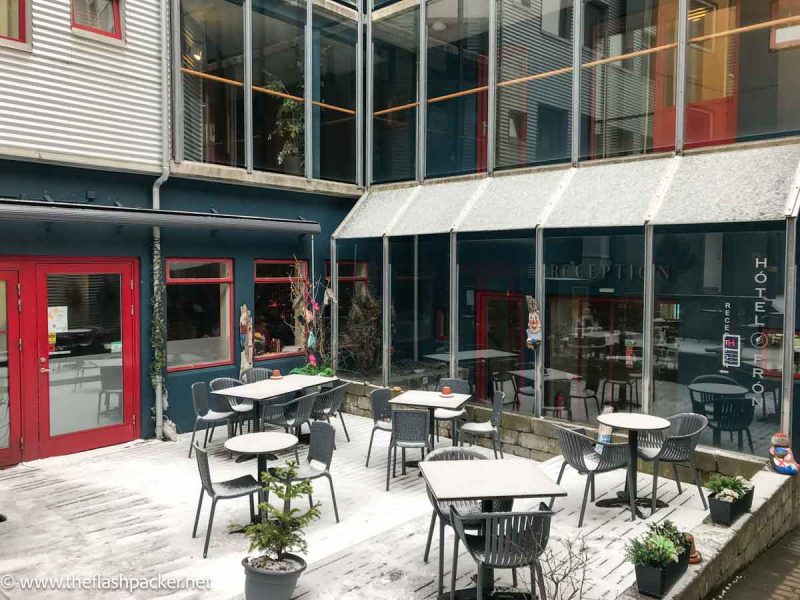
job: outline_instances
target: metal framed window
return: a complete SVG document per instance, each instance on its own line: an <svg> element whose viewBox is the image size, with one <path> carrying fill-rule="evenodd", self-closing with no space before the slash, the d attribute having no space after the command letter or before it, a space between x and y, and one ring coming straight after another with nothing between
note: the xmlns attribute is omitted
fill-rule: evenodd
<svg viewBox="0 0 800 600"><path fill-rule="evenodd" d="M91 34L93 36L100 36L100 39L109 38L119 40L123 38L122 0L71 0L71 26L73 30Z"/></svg>

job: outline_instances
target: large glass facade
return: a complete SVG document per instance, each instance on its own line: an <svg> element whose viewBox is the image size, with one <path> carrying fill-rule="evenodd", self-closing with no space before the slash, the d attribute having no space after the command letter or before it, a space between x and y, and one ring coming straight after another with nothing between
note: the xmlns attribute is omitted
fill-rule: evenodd
<svg viewBox="0 0 800 600"><path fill-rule="evenodd" d="M485 171L487 164L489 41L489 3L485 0L427 0L427 102L426 173L429 178L465 173Z"/></svg>
<svg viewBox="0 0 800 600"><path fill-rule="evenodd" d="M389 384L407 389L435 389L440 378L449 376L449 331L447 326L449 315L449 234L424 236L411 236L391 238L389 250L390 266L391 312Z"/></svg>
<svg viewBox="0 0 800 600"><path fill-rule="evenodd" d="M457 360L459 377L471 381L475 401L490 402L495 390L504 391L508 408L529 413L533 412L533 396L523 394L532 384L524 377L533 375L535 354L526 344L529 319L529 301L535 297L535 232L521 230L502 237L496 233L459 235L457 250L458 261L459 307L458 313L459 341Z"/></svg>
<svg viewBox="0 0 800 600"><path fill-rule="evenodd" d="M777 431L781 421L781 390L783 339L785 237L784 222L657 231L654 240L654 258L656 269L654 331L653 412L663 417L687 411L707 415L710 427L703 433L702 444L764 455L770 446L770 437Z"/></svg>
<svg viewBox="0 0 800 600"><path fill-rule="evenodd" d="M372 25L373 81L373 111L372 118L373 138L372 161L372 182L379 183L416 179L416 124L418 107L417 86L417 66L419 43L419 8L415 7L401 12L391 12L382 17L379 13L374 16Z"/></svg>
<svg viewBox="0 0 800 600"><path fill-rule="evenodd" d="M544 415L592 423L605 404L620 410L641 411L641 398L643 325L644 231L618 229L603 231L591 230L579 235L552 231L545 234L544 243L545 281L546 285L544 394L542 409Z"/></svg>

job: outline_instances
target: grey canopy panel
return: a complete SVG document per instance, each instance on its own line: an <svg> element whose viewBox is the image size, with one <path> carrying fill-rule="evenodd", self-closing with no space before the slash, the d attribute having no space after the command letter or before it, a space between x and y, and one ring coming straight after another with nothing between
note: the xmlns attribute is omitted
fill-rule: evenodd
<svg viewBox="0 0 800 600"><path fill-rule="evenodd" d="M547 228L582 227L644 226L650 205L669 174L672 158L655 159L583 166L578 168L542 225Z"/></svg>
<svg viewBox="0 0 800 600"><path fill-rule="evenodd" d="M651 222L658 224L679 224L733 222L783 219L800 160L800 144L788 144L764 147L739 149L729 151L688 155L678 159L680 163Z"/></svg>
<svg viewBox="0 0 800 600"><path fill-rule="evenodd" d="M526 229L533 229L539 224L548 203L558 192L560 186L569 175L569 169L559 169L512 175L492 177L458 224L455 230L462 232L496 231Z"/></svg>
<svg viewBox="0 0 800 600"><path fill-rule="evenodd" d="M448 233L453 229L461 213L483 184L483 179L472 179L470 180L427 184L419 187L417 193L411 196L408 203L392 227L387 233L391 236L422 235Z"/></svg>
<svg viewBox="0 0 800 600"><path fill-rule="evenodd" d="M334 235L338 239L348 239L382 237L389 226L400 212L410 196L415 192L416 187L403 186L394 189L376 190L370 191L361 198L347 216Z"/></svg>

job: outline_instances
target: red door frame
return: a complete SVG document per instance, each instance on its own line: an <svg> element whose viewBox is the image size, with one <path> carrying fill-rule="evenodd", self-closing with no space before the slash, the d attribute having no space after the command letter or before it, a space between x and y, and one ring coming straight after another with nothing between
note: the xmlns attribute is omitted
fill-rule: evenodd
<svg viewBox="0 0 800 600"><path fill-rule="evenodd" d="M495 300L513 301L519 304L520 323L527 323L525 316L526 304L525 295L517 292L502 292L482 290L475 290L475 312L476 326L475 337L477 349L487 349L488 343L488 305L490 301ZM482 393L486 389L487 377L487 362L477 362L476 367L476 392L478 399L483 399ZM523 358L525 349L524 330L520 332L519 356Z"/></svg>
<svg viewBox="0 0 800 600"><path fill-rule="evenodd" d="M0 467L11 465L20 462L21 458L20 430L21 422L20 380L21 376L20 365L20 354L17 341L21 339L19 328L19 311L15 309L18 298L18 272L14 270L0 270L0 280L6 281L7 310L6 329L0 332L6 334L7 344L7 365L9 390L9 402L8 406L9 420L9 444L7 448L0 448Z"/></svg>
<svg viewBox="0 0 800 600"><path fill-rule="evenodd" d="M24 441L20 460L30 460L91 449L132 440L140 436L141 426L137 419L141 404L140 392L139 265L136 258L94 257L4 256L0 261L0 270L17 270L21 290L22 310L20 320L19 335L23 341L20 363L20 380L27 382L20 390L20 414L21 434ZM82 274L121 274L121 322L123 342L123 423L51 437L49 433L49 388L48 373L39 369L49 369L47 329L47 273ZM39 360L43 355L46 359L43 365Z"/></svg>

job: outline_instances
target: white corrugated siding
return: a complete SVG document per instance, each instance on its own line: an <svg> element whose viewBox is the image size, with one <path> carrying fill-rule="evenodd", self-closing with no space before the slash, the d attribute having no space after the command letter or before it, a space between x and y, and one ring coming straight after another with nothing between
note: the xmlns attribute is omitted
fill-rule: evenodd
<svg viewBox="0 0 800 600"><path fill-rule="evenodd" d="M131 168L153 171L160 165L161 77L160 9L158 0L129 0L125 2L124 29L126 42L124 47L84 38L73 33L70 26L70 0L32 0L32 53L0 47L0 145L6 153L28 155L32 152L65 154L90 166L94 162L119 161L131 164Z"/></svg>

